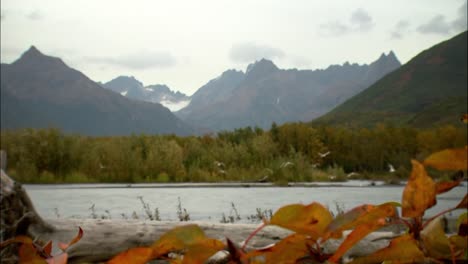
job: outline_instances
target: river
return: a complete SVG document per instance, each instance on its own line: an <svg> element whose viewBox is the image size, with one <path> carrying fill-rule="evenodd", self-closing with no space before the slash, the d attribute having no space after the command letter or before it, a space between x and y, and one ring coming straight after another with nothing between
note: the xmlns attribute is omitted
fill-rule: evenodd
<svg viewBox="0 0 468 264"><path fill-rule="evenodd" d="M336 212L338 207L346 210L365 203L378 204L389 201L396 201L400 202L404 186L386 186L379 182L374 186L370 186L370 182L360 181L349 181L338 186L331 183L326 183L313 187L277 187L259 184L248 187L237 184L165 184L76 184L53 185L24 185L34 204L39 213L46 218L78 218L109 217L113 219L131 218L136 215L139 219L144 219L146 215L139 197L149 205L152 212L157 207L162 220L177 220L177 208L180 200L181 207L186 209L191 220L196 220L220 222L224 213L226 217L237 215L232 208L233 203L241 218L240 222L250 222L248 216L256 214L257 209L274 211L284 205L294 203L302 203L307 204L315 201L329 207L332 211ZM429 210L425 216L430 216L440 211L457 205L467 192L466 185L455 188L449 192L439 196L437 205ZM461 214L457 211L455 215Z"/></svg>

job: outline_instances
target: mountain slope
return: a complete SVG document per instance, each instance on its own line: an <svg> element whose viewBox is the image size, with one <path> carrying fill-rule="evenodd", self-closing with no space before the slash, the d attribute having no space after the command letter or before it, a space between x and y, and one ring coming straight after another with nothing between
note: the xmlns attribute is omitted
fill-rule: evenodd
<svg viewBox="0 0 468 264"><path fill-rule="evenodd" d="M192 133L192 129L172 114L169 110L158 104L134 101L105 89L85 76L80 72L70 68L60 59L44 55L32 46L16 61L11 64L2 64L1 71L1 129L57 127L67 132L79 133L89 135L127 135L133 133L174 133L183 135Z"/></svg>
<svg viewBox="0 0 468 264"><path fill-rule="evenodd" d="M467 31L451 39L436 45L422 52L399 69L386 76L367 89L312 123L320 124L341 124L346 123L358 126L371 126L383 121L396 124L405 124L420 127L432 126L438 124L457 123L461 114L467 112Z"/></svg>
<svg viewBox="0 0 468 264"><path fill-rule="evenodd" d="M342 65L333 65L324 70L281 70L271 61L263 59L248 66L245 73L231 70L225 72L220 76L199 89L193 96L190 104L176 114L190 124L217 131L249 126L257 126L268 129L274 121L279 124L294 121L308 121L325 113L337 105L366 88L386 74L397 68L401 65L392 51L387 55L383 54L379 59L369 65L360 65L346 63Z"/></svg>
<svg viewBox="0 0 468 264"><path fill-rule="evenodd" d="M106 83L102 84L103 87L111 90L132 99L155 103L159 103L168 108L172 111L176 111L188 105L190 101L190 97L178 91L176 92L171 90L165 85L155 85L143 86L143 84L132 76L131 77L125 76L120 76Z"/></svg>

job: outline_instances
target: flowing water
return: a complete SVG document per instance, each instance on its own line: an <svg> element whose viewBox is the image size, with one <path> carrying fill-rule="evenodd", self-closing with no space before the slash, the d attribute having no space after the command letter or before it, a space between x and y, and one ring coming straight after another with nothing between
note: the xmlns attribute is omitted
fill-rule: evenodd
<svg viewBox="0 0 468 264"><path fill-rule="evenodd" d="M34 204L39 213L46 218L92 218L93 214L98 217L109 217L115 219L132 218L133 211L140 219L144 219L146 215L139 197L143 198L153 212L157 207L162 220L178 220L177 215L179 197L182 208L186 209L192 220L199 220L220 222L223 213L227 216L236 214L232 208L232 202L243 220L239 222L249 222L246 216L255 215L257 209L274 211L284 205L294 203L302 203L307 204L314 201L320 202L336 213L338 207L346 210L365 203L378 204L389 201L396 201L400 202L404 186L386 186L378 184L374 186L369 186L370 182L352 181L339 186L324 184L318 187L266 187L262 185L248 187L237 184L229 185L190 184L186 185L174 184L159 185L155 184L110 184L24 185ZM438 204L424 216L430 216L440 211L457 205L467 192L466 186L460 186L438 197Z"/></svg>

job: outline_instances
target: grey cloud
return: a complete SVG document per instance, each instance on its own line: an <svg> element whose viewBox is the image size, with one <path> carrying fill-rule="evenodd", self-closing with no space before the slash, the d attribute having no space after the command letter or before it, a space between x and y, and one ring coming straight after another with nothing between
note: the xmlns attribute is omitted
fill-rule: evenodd
<svg viewBox="0 0 468 264"><path fill-rule="evenodd" d="M115 65L126 68L139 70L143 69L156 68L166 68L174 66L176 64L176 60L174 56L167 52L142 52L138 53L120 56L114 57L89 57L85 59L91 62L102 64Z"/></svg>
<svg viewBox="0 0 468 264"><path fill-rule="evenodd" d="M359 8L352 12L348 23L343 23L337 20L328 22L324 24L319 25L319 34L327 36L339 36L350 33L355 32L366 32L371 30L374 25L373 20L369 13L361 8Z"/></svg>
<svg viewBox="0 0 468 264"><path fill-rule="evenodd" d="M32 20L39 20L43 19L43 15L40 11L36 10L32 12L25 16L29 19Z"/></svg>
<svg viewBox="0 0 468 264"><path fill-rule="evenodd" d="M351 21L352 25L361 31L367 31L371 30L374 25L371 17L368 12L361 8L359 8L352 13L350 21Z"/></svg>
<svg viewBox="0 0 468 264"><path fill-rule="evenodd" d="M463 31L467 29L467 3L465 0L465 2L458 10L458 17L452 22L452 26L454 30L459 31Z"/></svg>
<svg viewBox="0 0 468 264"><path fill-rule="evenodd" d="M229 56L232 61L239 63L248 63L262 58L269 59L281 58L285 55L282 50L265 45L259 45L252 43L244 43L238 44L233 46L229 52Z"/></svg>
<svg viewBox="0 0 468 264"><path fill-rule="evenodd" d="M350 28L344 24L339 22L340 21L330 21L329 23L319 25L320 29L320 30L323 35L327 35L336 36L345 34L349 32L350 30Z"/></svg>
<svg viewBox="0 0 468 264"><path fill-rule="evenodd" d="M391 33L391 38L396 39L402 39L404 36L408 31L410 24L407 20L399 20L394 29Z"/></svg>
<svg viewBox="0 0 468 264"><path fill-rule="evenodd" d="M447 34L450 32L451 28L448 22L446 21L445 16L441 15L436 15L430 20L426 23L422 25L417 28L418 32L425 34Z"/></svg>

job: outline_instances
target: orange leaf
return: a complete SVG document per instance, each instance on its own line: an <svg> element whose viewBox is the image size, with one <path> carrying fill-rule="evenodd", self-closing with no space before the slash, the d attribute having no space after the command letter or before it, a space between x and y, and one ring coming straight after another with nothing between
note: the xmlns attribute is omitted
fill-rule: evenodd
<svg viewBox="0 0 468 264"><path fill-rule="evenodd" d="M453 181L449 181L437 182L436 185L436 194L441 194L449 191L460 184L462 180L460 179L461 180Z"/></svg>
<svg viewBox="0 0 468 264"><path fill-rule="evenodd" d="M422 164L415 160L411 160L413 166L410 178L403 192L402 203L402 217L420 217L424 215L425 210L435 205L436 203L436 187L434 181L427 174Z"/></svg>
<svg viewBox="0 0 468 264"><path fill-rule="evenodd" d="M137 264L145 264L152 259L152 257L153 249L145 247L138 247L136 248L132 248L117 255L107 262L109 264L124 264L128 263Z"/></svg>
<svg viewBox="0 0 468 264"><path fill-rule="evenodd" d="M296 204L288 205L281 208L273 215L269 223L273 225L277 225L284 228L292 230L298 233L310 235L315 240L322 236L328 225L329 225L333 218L331 214L323 205L314 202L308 205Z"/></svg>
<svg viewBox="0 0 468 264"><path fill-rule="evenodd" d="M389 203L385 203L374 208L357 219L355 221L352 225L356 226L354 229L345 239L329 260L332 262L336 262L352 247L363 238L372 232L386 225L387 224L386 219L390 217L394 217L398 214L394 203L390 202Z"/></svg>
<svg viewBox="0 0 468 264"><path fill-rule="evenodd" d="M370 255L362 257L356 259L351 262L353 264L383 263L385 261L391 261L397 263L419 263L423 261L425 257L423 252L419 248L416 241L411 235L403 235L392 240L388 247L381 249Z"/></svg>
<svg viewBox="0 0 468 264"><path fill-rule="evenodd" d="M82 238L83 234L83 231L80 226L79 229L77 236L72 239L68 244L62 243L58 243L58 247L63 251L64 251L72 245L76 243Z"/></svg>
<svg viewBox="0 0 468 264"><path fill-rule="evenodd" d="M279 242L272 247L265 249L258 250L250 252L244 256L243 260L249 260L248 263L251 263L251 261L260 256L264 256L265 260L265 263L296 263L297 260L300 259L309 254L309 247L313 241L307 235L294 233L294 234L290 235Z"/></svg>
<svg viewBox="0 0 468 264"><path fill-rule="evenodd" d="M50 264L67 264L68 258L68 254L64 252L58 255L47 259L47 263Z"/></svg>
<svg viewBox="0 0 468 264"><path fill-rule="evenodd" d="M466 193L463 199L456 207L458 209L468 209L468 198Z"/></svg>
<svg viewBox="0 0 468 264"><path fill-rule="evenodd" d="M153 257L156 258L160 256L164 255L172 251L181 250L200 241L205 239L206 237L202 229L198 226L194 224L190 224L192 225L187 225L173 228L166 233L157 241L150 247L153 249Z"/></svg>
<svg viewBox="0 0 468 264"><path fill-rule="evenodd" d="M41 257L38 253L36 249L33 244L27 243L23 243L20 247L18 252L19 258L19 262L20 264L24 263L33 264L47 264L46 260Z"/></svg>
<svg viewBox="0 0 468 264"><path fill-rule="evenodd" d="M354 227L357 219L363 215L367 213L375 207L374 205L363 204L365 205L358 206L350 210L343 214L339 215L328 225L327 230L327 234L324 238L325 240L330 237L337 239L342 237L342 231L350 229Z"/></svg>
<svg viewBox="0 0 468 264"><path fill-rule="evenodd" d="M468 149L466 146L465 148L453 149L447 149L434 153L425 159L424 165L429 166L435 168L439 170L467 170L467 163Z"/></svg>
<svg viewBox="0 0 468 264"><path fill-rule="evenodd" d="M468 124L468 113L467 115L466 113L462 115L461 120L463 122L467 124Z"/></svg>
<svg viewBox="0 0 468 264"><path fill-rule="evenodd" d="M201 264L205 263L208 258L209 258L217 252L223 249L226 246L221 241L214 239L207 238L203 240L199 241L195 244L188 247L187 251L184 256L182 263L185 264Z"/></svg>
<svg viewBox="0 0 468 264"><path fill-rule="evenodd" d="M23 235L20 235L2 242L0 244L0 248L2 248L10 244L15 243L32 244L33 244L33 242L31 238Z"/></svg>

